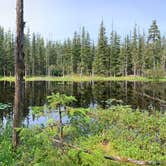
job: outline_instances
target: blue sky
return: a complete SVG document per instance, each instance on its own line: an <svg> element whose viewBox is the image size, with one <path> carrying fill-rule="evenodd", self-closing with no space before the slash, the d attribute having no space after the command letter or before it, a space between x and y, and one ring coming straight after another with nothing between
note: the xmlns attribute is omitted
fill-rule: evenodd
<svg viewBox="0 0 166 166"><path fill-rule="evenodd" d="M132 30L135 23L139 25L141 29L148 29L153 19L156 19L162 33L166 35L166 16L165 12L166 6L166 0L25 0L25 21L27 22L26 26L30 28L31 32L37 32L44 36L47 39L58 40L62 40L73 35L73 31L81 29L79 28L84 25L90 33L92 38L97 39L99 28L100 23L103 18L108 34L111 32L112 22L114 22L114 26L118 33L123 36L124 34L128 33ZM15 0L1 0L0 5L0 25L3 26L7 29L9 28L15 31Z"/></svg>

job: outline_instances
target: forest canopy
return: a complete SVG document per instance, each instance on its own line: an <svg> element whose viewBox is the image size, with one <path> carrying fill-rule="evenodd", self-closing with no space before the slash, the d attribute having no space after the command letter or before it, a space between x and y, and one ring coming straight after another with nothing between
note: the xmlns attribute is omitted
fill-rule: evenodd
<svg viewBox="0 0 166 166"><path fill-rule="evenodd" d="M161 76L165 76L166 62L166 40L165 36L162 36L158 26L156 20L153 20L151 25L148 30L148 35L140 31L139 27L135 24L133 31L129 34L122 38L117 32L116 30L112 29L110 35L106 36L106 29L102 20L99 30L98 40L96 44L92 38L91 39L89 32L82 26L81 32L75 31L72 38L68 38L62 42L49 40L45 41L41 35L35 33L31 34L29 30L26 33L24 39L24 50L25 72L25 76L38 76L42 75L57 76L61 76L74 74L87 75L121 76L133 75L144 76L150 75L157 71ZM14 76L14 53L15 41L14 34L10 31L5 31L3 27L0 27L0 67L1 65L0 74L2 76Z"/></svg>

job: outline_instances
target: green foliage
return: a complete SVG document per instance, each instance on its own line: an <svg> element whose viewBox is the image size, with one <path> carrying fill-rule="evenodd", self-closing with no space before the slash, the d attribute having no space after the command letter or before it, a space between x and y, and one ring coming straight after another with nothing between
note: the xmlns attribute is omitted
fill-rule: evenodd
<svg viewBox="0 0 166 166"><path fill-rule="evenodd" d="M106 109L86 109L80 108L74 109L72 108L68 109L68 116L70 120L70 123L64 126L64 141L68 144L74 146L59 146L54 140L58 134L58 127L53 119L49 120L45 127L41 127L25 128L19 129L20 133L20 144L17 150L13 150L11 142L12 138L11 127L9 124L0 136L0 157L1 165L39 165L46 166L44 165L75 166L117 166L122 164L104 159L103 155L118 156L142 160L158 161L162 162L166 161L166 148L165 150L166 142L166 115L159 112L154 112L154 114L150 114L147 112L142 112L139 110L132 110L130 106L123 106L118 104L115 106L111 105L111 107ZM54 94L48 98L53 108L60 104L67 104L74 100L73 98L67 98L59 94ZM114 99L108 102L111 103L116 101ZM92 153L87 153L84 151L89 151ZM58 103L57 98L61 99ZM129 164L123 163L124 166Z"/></svg>
<svg viewBox="0 0 166 166"><path fill-rule="evenodd" d="M31 107L32 113L32 115L35 115L40 116L45 113L46 109L42 106L33 106L35 107Z"/></svg>
<svg viewBox="0 0 166 166"><path fill-rule="evenodd" d="M71 124L70 128L72 127L77 134L78 132L79 136L80 134L85 136L86 134L90 134L92 133L88 132L90 128L91 126L92 128L91 123L91 122L93 123L90 117L86 114L91 111L89 109L85 109L81 108L76 109L70 108L68 112L69 112L68 115L70 119Z"/></svg>
<svg viewBox="0 0 166 166"><path fill-rule="evenodd" d="M15 160L17 159L17 155L14 151L12 147L12 131L11 124L9 123L7 123L6 128L4 131L3 129L1 133L0 131L0 165L4 166L9 165L14 166L15 161L16 162Z"/></svg>
<svg viewBox="0 0 166 166"><path fill-rule="evenodd" d="M152 24L149 29L148 39L148 43L147 48L148 48L147 61L146 60L147 66L150 68L148 69L152 69L154 70L160 67L161 67L162 61L162 56L161 54L162 50L161 39L160 31L157 24L156 20L154 20L153 19Z"/></svg>
<svg viewBox="0 0 166 166"><path fill-rule="evenodd" d="M73 102L74 101L76 101L75 97L71 96L67 96L63 94L57 93L56 94L52 93L52 95L47 97L49 108L50 106L53 110L54 109L60 106L66 106Z"/></svg>
<svg viewBox="0 0 166 166"><path fill-rule="evenodd" d="M110 75L114 76L118 76L122 75L121 67L122 63L122 58L120 54L120 36L118 36L117 32L112 32L111 35L111 40L110 53L110 57L109 62L110 60L110 67L109 65L110 71Z"/></svg>
<svg viewBox="0 0 166 166"><path fill-rule="evenodd" d="M71 96L66 96L65 94L55 93L57 94L52 93L52 95L48 96L47 99L48 104L43 106L37 106L31 107L32 113L34 115L38 116L45 115L49 112L55 111L55 109L59 109L61 107L65 107L72 103L72 102L76 101L75 97Z"/></svg>
<svg viewBox="0 0 166 166"><path fill-rule="evenodd" d="M6 104L0 103L0 110L6 110L12 107L13 106L9 103L10 104Z"/></svg>
<svg viewBox="0 0 166 166"><path fill-rule="evenodd" d="M98 75L103 75L108 76L109 62L109 50L107 41L106 32L103 21L102 20L100 27L99 37L98 42L96 56L95 55L93 65L94 73Z"/></svg>
<svg viewBox="0 0 166 166"><path fill-rule="evenodd" d="M166 72L161 69L162 68L158 68L154 70L149 70L145 71L145 76L148 78L158 80L165 77L166 76Z"/></svg>

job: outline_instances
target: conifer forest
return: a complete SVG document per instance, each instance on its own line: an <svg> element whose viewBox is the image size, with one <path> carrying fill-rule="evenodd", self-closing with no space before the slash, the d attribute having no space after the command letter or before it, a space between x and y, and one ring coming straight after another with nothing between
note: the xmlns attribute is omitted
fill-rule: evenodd
<svg viewBox="0 0 166 166"><path fill-rule="evenodd" d="M0 166L134 166L139 165L166 166L166 35L164 31L165 20L163 20L165 1L151 3L149 8L147 2L140 0L126 0L124 4L121 0L104 1L100 0L91 1L61 0L38 0L34 1L16 0L5 0L0 7ZM51 28L57 34L61 34L61 40L58 36L46 37L46 31L51 32ZM142 22L142 26L132 22L133 18ZM42 33L34 30L38 24ZM12 19L14 19L14 32L12 25ZM117 20L120 25L114 25ZM128 23L134 23L131 28ZM100 21L97 27L96 20ZM148 26L147 19L151 22ZM77 29L73 29L75 23ZM55 21L58 28L55 28ZM155 8L156 12L151 12ZM111 18L115 17L113 22Z"/></svg>
<svg viewBox="0 0 166 166"><path fill-rule="evenodd" d="M130 75L141 76L145 76L148 71L158 70L164 74L166 67L166 38L161 33L156 20L153 20L151 25L149 25L148 33L146 34L140 30L139 26L135 25L131 33L121 37L116 31L116 29L110 29L111 33L107 36L105 27L103 21L100 24L98 36L98 41L96 42L90 37L90 33L83 26L81 30L73 32L73 38L68 38L64 41L45 41L43 37L39 34L31 34L29 29L25 34L24 43L25 76L62 76L76 74L86 75L88 76L94 74L94 75L115 76L126 76ZM3 27L0 27L0 61L1 65L0 76L14 76L14 57L15 35L10 32L12 31L5 31Z"/></svg>

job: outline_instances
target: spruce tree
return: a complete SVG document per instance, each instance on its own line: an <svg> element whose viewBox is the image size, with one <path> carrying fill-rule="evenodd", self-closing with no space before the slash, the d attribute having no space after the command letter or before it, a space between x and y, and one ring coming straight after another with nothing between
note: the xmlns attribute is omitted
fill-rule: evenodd
<svg viewBox="0 0 166 166"><path fill-rule="evenodd" d="M76 74L81 72L79 67L80 65L79 66L81 59L80 61L81 49L81 42L80 35L76 32L75 31L72 45L72 50L73 58L72 56L73 63L72 61L73 65L73 73Z"/></svg>
<svg viewBox="0 0 166 166"><path fill-rule="evenodd" d="M30 35L30 31L29 28L27 32L24 36L24 56L25 70L25 76L31 75L30 74L30 66L33 64L30 63L31 53L31 46Z"/></svg>
<svg viewBox="0 0 166 166"><path fill-rule="evenodd" d="M133 70L132 68L134 76L138 75L137 74L138 66L138 60L139 62L138 55L138 38L137 29L137 25L135 25L132 38L131 52L132 56L132 62L133 66L132 64Z"/></svg>
<svg viewBox="0 0 166 166"><path fill-rule="evenodd" d="M121 64L122 60L121 62L120 46L120 38L117 33L118 32L114 32L114 30L111 34L111 40L110 55L110 71L112 76L116 76L121 75Z"/></svg>
<svg viewBox="0 0 166 166"><path fill-rule="evenodd" d="M95 54L94 49L95 49L91 42L90 34L87 32L86 34L85 49L85 56L86 54L85 58L86 68L87 68L85 72L85 74L91 74L92 73L92 69L94 54Z"/></svg>
<svg viewBox="0 0 166 166"><path fill-rule="evenodd" d="M109 55L108 44L106 35L106 31L102 20L100 27L100 30L99 35L98 42L96 55L94 59L93 68L95 74L100 75L107 75L108 77L109 73L108 71L109 67Z"/></svg>
<svg viewBox="0 0 166 166"><path fill-rule="evenodd" d="M6 72L5 70L6 75L11 75L9 76L14 75L13 68L14 70L14 41L13 36L11 32L12 31L9 31L5 33L5 37L4 46L5 46L4 51L5 62L7 62L3 65L7 66L5 68Z"/></svg>
<svg viewBox="0 0 166 166"><path fill-rule="evenodd" d="M156 20L154 20L153 19L152 24L149 29L148 40L149 57L148 58L149 62L151 62L150 66L151 64L153 67L153 69L155 69L159 67L160 67L161 63L161 40L160 31L157 24Z"/></svg>
<svg viewBox="0 0 166 166"><path fill-rule="evenodd" d="M138 74L141 76L143 76L145 67L145 37L144 32L142 36L139 32L138 47Z"/></svg>
<svg viewBox="0 0 166 166"><path fill-rule="evenodd" d="M5 65L4 57L5 59L4 52L4 28L2 27L0 27L0 67L1 65L0 71L0 75L4 75L4 63Z"/></svg>
<svg viewBox="0 0 166 166"><path fill-rule="evenodd" d="M73 70L72 65L73 67L72 61L73 63L72 58L72 43L69 37L63 44L63 65L64 69L62 70L64 70L64 74L67 75L73 74L72 73L72 68Z"/></svg>
<svg viewBox="0 0 166 166"><path fill-rule="evenodd" d="M34 76L35 76L36 72L35 71L36 55L37 51L36 50L36 36L33 32L32 38L32 42L31 46L32 44L31 49L31 61L30 59L31 65L31 75Z"/></svg>
<svg viewBox="0 0 166 166"><path fill-rule="evenodd" d="M124 45L125 49L125 53L124 57L126 58L124 58L125 62L125 76L133 74L132 73L132 64L133 66L132 61L131 46L131 41L129 36L128 34L125 38L124 44L125 43Z"/></svg>

